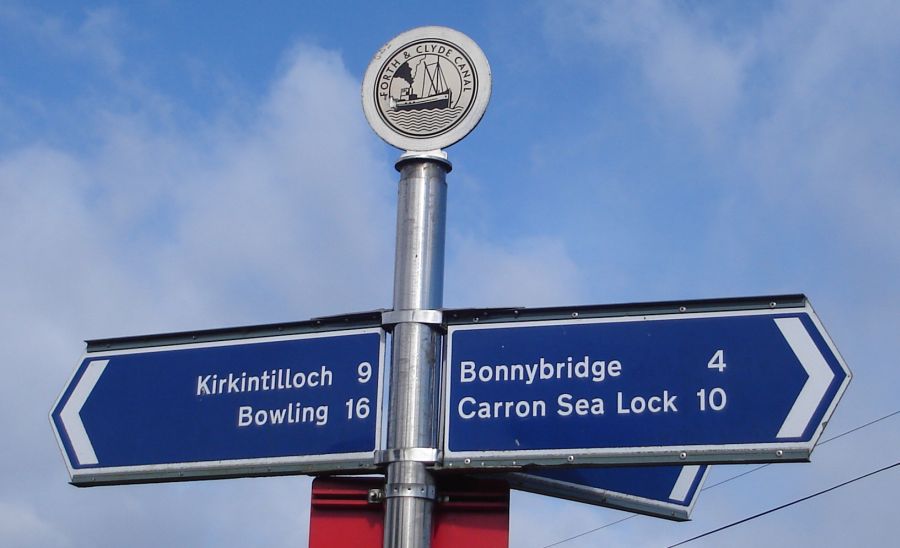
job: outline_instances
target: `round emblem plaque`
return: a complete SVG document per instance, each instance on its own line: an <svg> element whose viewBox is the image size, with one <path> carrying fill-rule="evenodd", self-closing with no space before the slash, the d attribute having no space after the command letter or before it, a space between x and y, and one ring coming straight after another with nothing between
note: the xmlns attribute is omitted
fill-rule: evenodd
<svg viewBox="0 0 900 548"><path fill-rule="evenodd" d="M410 151L425 151L445 148L464 138L479 122L485 111L491 92L491 73L486 57L474 41L458 31L443 27L430 26L416 28L399 35L386 44L374 57L366 72L362 89L363 108L368 122L379 136L393 146Z"/></svg>

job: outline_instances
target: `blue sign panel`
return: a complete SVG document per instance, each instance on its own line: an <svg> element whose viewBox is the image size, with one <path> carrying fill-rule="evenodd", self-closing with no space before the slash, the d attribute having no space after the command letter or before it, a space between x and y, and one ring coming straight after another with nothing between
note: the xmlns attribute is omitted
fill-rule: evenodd
<svg viewBox="0 0 900 548"><path fill-rule="evenodd" d="M688 520L708 471L708 465L687 465L683 466L662 466L540 469L519 473L510 473L505 476L511 487L521 490L591 504L680 521Z"/></svg>
<svg viewBox="0 0 900 548"><path fill-rule="evenodd" d="M444 409L444 467L520 466L526 464L593 464L805 461L851 376L809 305L797 308L655 315L556 321L532 321L450 327L448 335Z"/></svg>
<svg viewBox="0 0 900 548"><path fill-rule="evenodd" d="M373 467L373 452L378 448L384 335L380 328L178 345L86 354L50 415L74 484L83 485L190 478L294 473L322 470L359 470Z"/></svg>

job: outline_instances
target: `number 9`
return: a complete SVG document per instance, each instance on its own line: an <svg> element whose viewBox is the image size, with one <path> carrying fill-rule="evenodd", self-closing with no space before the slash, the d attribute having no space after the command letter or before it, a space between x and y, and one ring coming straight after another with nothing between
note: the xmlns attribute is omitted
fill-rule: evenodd
<svg viewBox="0 0 900 548"><path fill-rule="evenodd" d="M363 362L359 364L357 369L358 375L358 383L365 383L369 381L372 375L372 365L368 362Z"/></svg>

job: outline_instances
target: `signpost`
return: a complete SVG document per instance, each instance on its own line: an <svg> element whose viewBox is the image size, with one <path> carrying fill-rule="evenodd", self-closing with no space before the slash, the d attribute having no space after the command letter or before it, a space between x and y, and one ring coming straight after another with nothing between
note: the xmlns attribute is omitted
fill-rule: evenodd
<svg viewBox="0 0 900 548"><path fill-rule="evenodd" d="M621 467L544 469L510 473L504 476L512 488L544 495L684 522L689 519L709 469L708 465L687 465L681 466Z"/></svg>
<svg viewBox="0 0 900 548"><path fill-rule="evenodd" d="M311 472L323 470L374 470L373 453L378 449L384 334L380 327L321 333L309 333L180 344L161 344L87 352L53 410L50 418L68 466L72 483L80 486L122 483Z"/></svg>
<svg viewBox="0 0 900 548"><path fill-rule="evenodd" d="M483 51L467 36L445 27L422 27L399 34L376 53L363 79L362 104L367 120L382 140L401 149L393 303L392 310L286 324L89 342L87 352L52 410L50 418L73 483L79 486L325 472L384 472L384 487L367 492L367 502L384 502L384 547L424 548L430 546L439 472L514 471L507 479L521 489L675 519L687 519L706 471L702 463L806 461L851 377L849 371L804 296L546 309L443 310L443 286L447 175L452 168L443 149L461 140L479 124L491 95L491 70ZM381 399L386 330L392 334L388 403ZM589 469L584 466L654 464L661 467ZM386 411L384 448L382 444L382 408Z"/></svg>
<svg viewBox="0 0 900 548"><path fill-rule="evenodd" d="M727 303L700 302L678 307L673 303L633 307L626 316L589 318L571 308L563 319L453 325L448 330L444 407L444 468L518 467L523 465L650 464L806 461L851 376L804 296L733 302L737 306L729 311ZM654 309L671 308L671 313Z"/></svg>
<svg viewBox="0 0 900 548"><path fill-rule="evenodd" d="M432 536L432 513L436 496L435 479L428 467L437 461L435 408L436 380L439 376L441 309L443 305L444 248L446 209L446 175L452 168L443 149L461 140L476 127L485 112L491 93L491 71L485 55L471 38L453 29L432 26L413 29L396 36L377 52L366 70L361 91L364 114L374 131L386 142L405 151L395 166L401 173L398 196L393 308L385 323L393 327L387 445L382 461L386 464L384 540L385 547L428 547Z"/></svg>

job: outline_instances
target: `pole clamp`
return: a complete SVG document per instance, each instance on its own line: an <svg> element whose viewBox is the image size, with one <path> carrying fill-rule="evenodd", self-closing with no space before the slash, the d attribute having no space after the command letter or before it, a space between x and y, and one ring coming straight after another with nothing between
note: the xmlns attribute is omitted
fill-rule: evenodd
<svg viewBox="0 0 900 548"><path fill-rule="evenodd" d="M438 149L427 151L407 151L403 153L395 163L395 170L401 171L403 164L412 161L430 161L438 163L443 166L447 173L451 172L453 167L448 158L448 154L442 150Z"/></svg>
<svg viewBox="0 0 900 548"><path fill-rule="evenodd" d="M382 326L386 328L391 328L400 323L416 323L441 326L443 322L443 315L441 310L417 309L406 309L404 310L394 310L382 312Z"/></svg>
<svg viewBox="0 0 900 548"><path fill-rule="evenodd" d="M433 464L439 461L439 453L437 449L433 448L397 448L399 449L376 450L374 454L374 461L376 465L387 464L394 462L405 461L418 462L428 464Z"/></svg>
<svg viewBox="0 0 900 548"><path fill-rule="evenodd" d="M383 495L385 499L401 497L418 498L428 500L436 500L436 490L434 485L419 483L394 483L392 484L386 484Z"/></svg>

